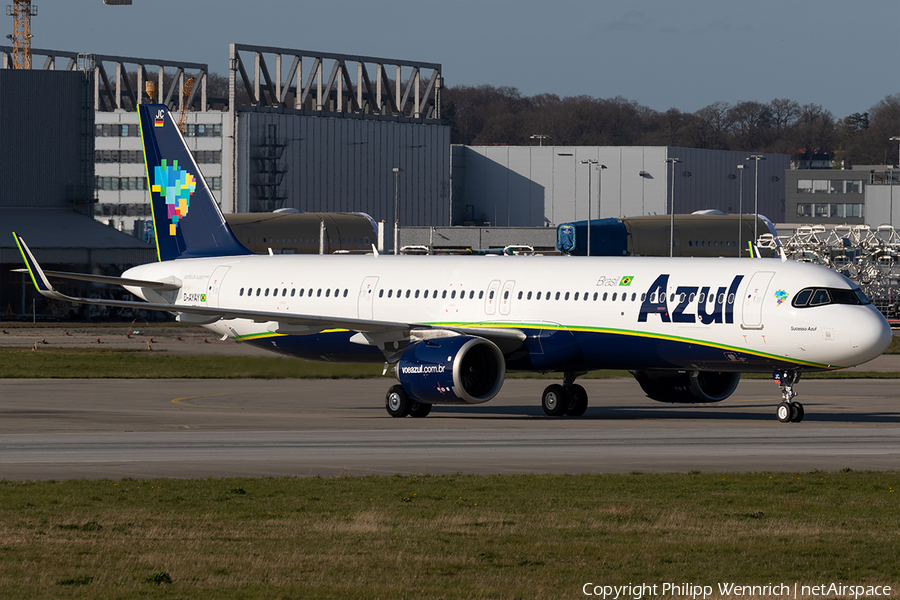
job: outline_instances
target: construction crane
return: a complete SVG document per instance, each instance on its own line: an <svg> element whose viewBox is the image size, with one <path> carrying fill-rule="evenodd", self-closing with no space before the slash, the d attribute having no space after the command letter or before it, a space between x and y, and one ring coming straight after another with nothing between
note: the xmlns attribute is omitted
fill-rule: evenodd
<svg viewBox="0 0 900 600"><path fill-rule="evenodd" d="M186 124L190 98L192 93L195 79L194 76L189 77L184 86L182 92L182 98L180 114L179 115L178 126L183 136L186 135Z"/></svg>
<svg viewBox="0 0 900 600"><path fill-rule="evenodd" d="M13 0L13 5L7 5L7 15L13 17L13 33L6 36L13 44L13 55L11 69L31 69L31 17L37 15L37 6L33 6L30 0Z"/></svg>

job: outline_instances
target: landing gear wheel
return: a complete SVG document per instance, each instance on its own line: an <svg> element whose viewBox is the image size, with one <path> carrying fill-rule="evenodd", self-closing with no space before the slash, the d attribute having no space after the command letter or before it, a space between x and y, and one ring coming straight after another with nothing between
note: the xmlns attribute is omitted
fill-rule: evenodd
<svg viewBox="0 0 900 600"><path fill-rule="evenodd" d="M557 384L552 384L545 389L542 395L542 407L546 415L556 417L564 415L569 404L569 397L564 387Z"/></svg>
<svg viewBox="0 0 900 600"><path fill-rule="evenodd" d="M791 402L791 415L790 422L798 423L802 421L804 416L804 409L802 404L798 402Z"/></svg>
<svg viewBox="0 0 900 600"><path fill-rule="evenodd" d="M422 418L427 417L431 410L433 405L428 403L418 402L420 401L410 400L409 416L416 418Z"/></svg>
<svg viewBox="0 0 900 600"><path fill-rule="evenodd" d="M409 399L403 387L399 385L395 385L390 388L386 395L385 405L388 413L393 417L399 418L407 416L410 412L412 402Z"/></svg>
<svg viewBox="0 0 900 600"><path fill-rule="evenodd" d="M568 393L569 401L565 413L567 416L580 417L585 413L588 406L588 396L586 391L581 385L574 384L565 388Z"/></svg>
<svg viewBox="0 0 900 600"><path fill-rule="evenodd" d="M783 423L790 422L792 416L792 412L791 403L783 402L777 406L777 417L779 421Z"/></svg>

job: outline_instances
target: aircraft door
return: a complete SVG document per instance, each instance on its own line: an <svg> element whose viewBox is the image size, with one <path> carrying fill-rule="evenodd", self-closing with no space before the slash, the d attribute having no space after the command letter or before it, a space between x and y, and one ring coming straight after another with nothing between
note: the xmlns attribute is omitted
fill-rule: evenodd
<svg viewBox="0 0 900 600"><path fill-rule="evenodd" d="M504 283L499 295L500 315L508 315L510 312L510 303L511 305L513 291L515 287L515 281L509 280Z"/></svg>
<svg viewBox="0 0 900 600"><path fill-rule="evenodd" d="M762 308L769 284L775 272L768 272L757 272L752 277L745 292L742 307L742 329L763 329L762 316Z"/></svg>
<svg viewBox="0 0 900 600"><path fill-rule="evenodd" d="M373 319L373 307L376 289L379 278L376 276L369 276L364 278L359 291L358 302L358 316L362 319Z"/></svg>
<svg viewBox="0 0 900 600"><path fill-rule="evenodd" d="M498 301L498 293L501 281L497 280L493 280L490 284L485 299L485 312L487 315L491 315L495 314Z"/></svg>
<svg viewBox="0 0 900 600"><path fill-rule="evenodd" d="M230 269L230 266L219 265L213 272L208 281L208 287L206 295L206 305L209 307L219 308L219 296L222 283L225 276Z"/></svg>

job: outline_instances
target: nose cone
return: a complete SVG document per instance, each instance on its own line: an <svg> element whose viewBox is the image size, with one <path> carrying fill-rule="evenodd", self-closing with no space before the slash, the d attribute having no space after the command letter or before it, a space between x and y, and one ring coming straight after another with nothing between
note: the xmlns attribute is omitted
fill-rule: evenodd
<svg viewBox="0 0 900 600"><path fill-rule="evenodd" d="M868 311L852 324L850 330L850 337L853 363L849 366L861 364L880 356L890 345L892 341L892 332L889 324L882 314L870 305L863 307Z"/></svg>

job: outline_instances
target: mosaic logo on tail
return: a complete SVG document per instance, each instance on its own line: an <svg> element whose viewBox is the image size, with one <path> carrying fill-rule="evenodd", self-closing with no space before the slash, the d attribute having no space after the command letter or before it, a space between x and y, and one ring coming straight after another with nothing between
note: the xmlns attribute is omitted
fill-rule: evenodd
<svg viewBox="0 0 900 600"><path fill-rule="evenodd" d="M173 165L167 165L167 159L162 159L160 165L154 168L154 182L151 188L153 192L160 194L166 200L167 217L170 221L169 232L170 237L176 235L177 227L179 223L188 213L190 205L190 197L196 189L197 183L195 177L184 169L179 169L177 160L173 161Z"/></svg>

